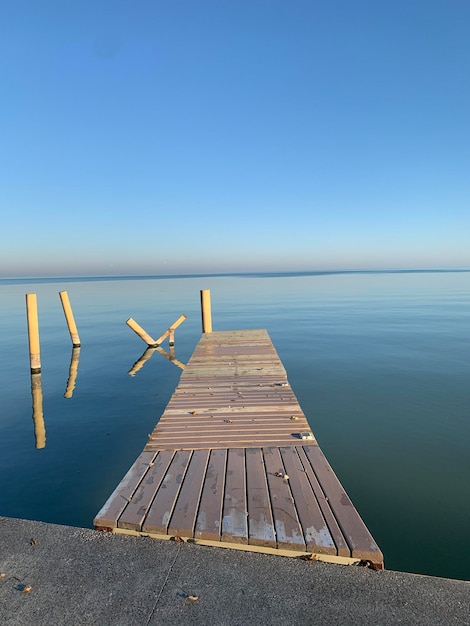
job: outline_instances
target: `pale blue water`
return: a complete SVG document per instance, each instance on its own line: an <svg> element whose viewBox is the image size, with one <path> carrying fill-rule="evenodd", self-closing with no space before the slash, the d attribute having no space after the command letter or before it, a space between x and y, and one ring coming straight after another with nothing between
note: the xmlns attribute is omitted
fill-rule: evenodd
<svg viewBox="0 0 470 626"><path fill-rule="evenodd" d="M290 382L327 457L384 553L387 568L469 580L470 525L470 272L417 273L353 273L105 279L0 280L0 472L1 478L0 515L87 526L138 455L178 382L180 370L157 352L133 378L126 373L145 350L145 345L124 323L131 316L156 337L183 312L189 317L176 332L176 358L187 361L201 335L199 289L211 289L214 330L266 327L287 370ZM35 449L24 294L38 294L42 371L43 407L47 441L44 449ZM71 399L64 399L72 347L57 292L67 289L82 342L76 387Z"/></svg>

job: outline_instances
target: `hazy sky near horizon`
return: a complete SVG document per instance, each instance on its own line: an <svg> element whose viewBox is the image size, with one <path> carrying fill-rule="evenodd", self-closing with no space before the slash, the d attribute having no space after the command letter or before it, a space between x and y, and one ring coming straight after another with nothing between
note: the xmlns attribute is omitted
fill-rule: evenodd
<svg viewBox="0 0 470 626"><path fill-rule="evenodd" d="M470 2L466 0L179 0L84 0L66 3L61 0L3 0L0 6L0 140L1 276L192 273L203 272L470 266Z"/></svg>

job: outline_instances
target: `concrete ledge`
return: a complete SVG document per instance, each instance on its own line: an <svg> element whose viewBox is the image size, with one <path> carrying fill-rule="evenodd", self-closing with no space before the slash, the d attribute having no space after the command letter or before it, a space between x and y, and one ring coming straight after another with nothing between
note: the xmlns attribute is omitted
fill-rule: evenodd
<svg viewBox="0 0 470 626"><path fill-rule="evenodd" d="M362 567L336 565L159 540L97 532L92 530L0 517L0 608L2 626L99 625L139 626L169 624L239 625L256 624L381 624L470 625L470 583L460 581L387 571L378 572Z"/></svg>

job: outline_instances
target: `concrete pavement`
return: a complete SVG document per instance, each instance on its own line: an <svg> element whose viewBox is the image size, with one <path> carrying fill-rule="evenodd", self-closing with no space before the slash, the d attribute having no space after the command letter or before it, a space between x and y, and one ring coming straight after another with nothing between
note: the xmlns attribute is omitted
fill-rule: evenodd
<svg viewBox="0 0 470 626"><path fill-rule="evenodd" d="M283 625L408 624L431 626L470 625L470 583L389 571L378 572L362 567L337 565L145 538L101 533L92 530L0 517L0 624L5 626L98 625L129 626L202 624L207 625Z"/></svg>

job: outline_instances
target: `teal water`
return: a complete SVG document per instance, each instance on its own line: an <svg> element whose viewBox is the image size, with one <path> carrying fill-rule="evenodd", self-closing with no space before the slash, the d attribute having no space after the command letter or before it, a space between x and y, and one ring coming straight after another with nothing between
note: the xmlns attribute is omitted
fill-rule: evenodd
<svg viewBox="0 0 470 626"><path fill-rule="evenodd" d="M0 280L0 381L0 515L91 527L94 516L138 455L177 384L181 371L157 352L134 377L127 373L145 350L145 345L124 323L130 316L156 337L184 312L188 318L176 331L176 358L187 361L201 335L199 289L211 289L214 330L266 327L287 370L290 381L322 449L384 553L387 568L470 580L468 557L470 553L470 454L470 272L326 273L311 274L141 278ZM37 293L41 344L43 408L47 444L43 449L35 449L25 307L25 293ZM67 289L82 342L76 385L71 398L65 398L72 348L57 292Z"/></svg>

